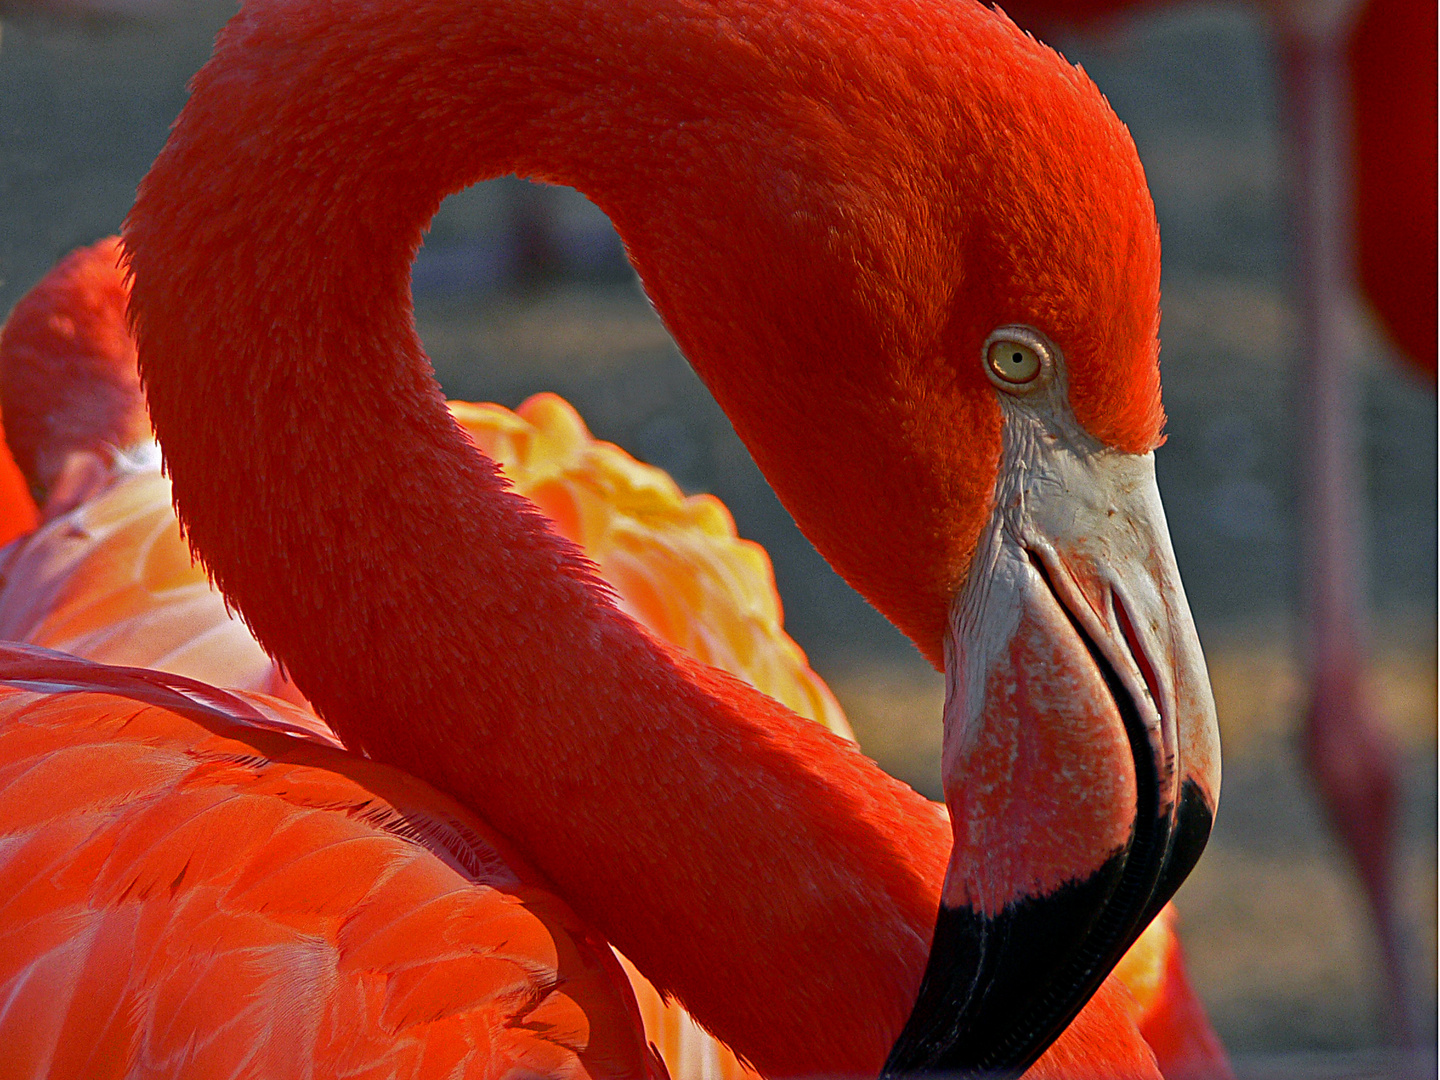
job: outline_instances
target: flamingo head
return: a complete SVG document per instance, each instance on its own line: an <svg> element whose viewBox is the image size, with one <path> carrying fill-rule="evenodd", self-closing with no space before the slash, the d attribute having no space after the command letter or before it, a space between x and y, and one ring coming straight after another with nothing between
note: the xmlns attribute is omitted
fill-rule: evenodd
<svg viewBox="0 0 1440 1080"><path fill-rule="evenodd" d="M619 201L610 206L655 304L796 520L832 565L947 673L943 778L955 836L935 941L918 1003L888 1068L1019 1073L1060 1032L1193 866L1208 835L1220 784L1217 724L1205 665L1173 556L1154 472L1153 451L1164 441L1158 365L1160 237L1142 168L1128 133L1088 77L995 12L975 6L912 5L852 26L831 12L824 55L775 46L765 95L738 89L704 103L712 117L670 138L680 170L693 147L724 145L664 197L665 215Z"/></svg>
<svg viewBox="0 0 1440 1080"><path fill-rule="evenodd" d="M8 445L47 519L75 506L107 479L115 454L149 438L150 428L136 364L136 348L124 316L129 289L118 267L121 251L119 239L109 238L71 253L16 305L0 335L0 397Z"/></svg>

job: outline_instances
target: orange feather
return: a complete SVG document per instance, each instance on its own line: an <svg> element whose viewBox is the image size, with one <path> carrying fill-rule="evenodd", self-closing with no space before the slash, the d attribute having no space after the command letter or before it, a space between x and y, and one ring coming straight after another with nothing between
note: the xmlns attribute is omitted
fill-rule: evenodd
<svg viewBox="0 0 1440 1080"><path fill-rule="evenodd" d="M344 1075L439 1076L508 1067L541 1075L642 1076L664 1074L642 1043L633 999L615 957L503 840L462 806L387 766L350 756L310 730L314 719L274 699L216 691L153 672L115 669L14 645L0 645L0 847L0 943L0 1074L87 1078L135 1074L286 1077L309 1061Z"/></svg>

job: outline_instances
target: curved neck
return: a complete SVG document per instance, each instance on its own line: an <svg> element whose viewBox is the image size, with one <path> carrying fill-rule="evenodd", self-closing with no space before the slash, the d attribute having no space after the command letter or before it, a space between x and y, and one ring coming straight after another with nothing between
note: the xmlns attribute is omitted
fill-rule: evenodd
<svg viewBox="0 0 1440 1080"><path fill-rule="evenodd" d="M950 835L937 810L839 741L734 680L671 654L615 609L583 558L473 449L451 420L413 327L407 272L423 228L445 194L490 175L513 171L577 183L651 252L668 252L665 221L684 222L690 154L683 110L725 71L753 69L755 45L691 4L492 3L480 18L453 3L251 4L225 31L127 223L143 380L187 534L226 595L348 745L408 770L462 799L505 833L587 919L711 1029L769 1074L876 1072L908 1011L925 961ZM676 62L673 78L638 101L635 81L659 50Z"/></svg>
<svg viewBox="0 0 1440 1080"><path fill-rule="evenodd" d="M999 422L979 371L953 371L975 322L1014 321L1015 313L955 318L956 282L972 290L992 259L977 247L969 188L991 200L991 168L980 144L1016 110L1015 72L992 62L994 55L1045 50L979 4L910 0L815 0L770 11L730 0L561 0L550 5L490 0L481 8L446 0L403 5L383 0L333 0L300 13L289 0L259 0L233 21L197 82L184 124L158 163L185 226L186 262L207 303L264 310L266 333L287 332L292 351L335 353L351 369L370 340L418 359L405 272L442 198L481 179L510 172L579 188L613 219L665 325L727 413L784 504L833 566L940 665L947 613L984 519L999 453ZM883 531L854 527L882 502L892 525Z"/></svg>

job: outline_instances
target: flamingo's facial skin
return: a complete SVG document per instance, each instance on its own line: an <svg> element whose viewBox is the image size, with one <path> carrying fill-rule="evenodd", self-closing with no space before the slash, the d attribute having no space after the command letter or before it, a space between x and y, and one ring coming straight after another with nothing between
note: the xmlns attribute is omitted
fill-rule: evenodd
<svg viewBox="0 0 1440 1080"><path fill-rule="evenodd" d="M947 688L943 774L955 837L932 954L915 1010L890 1059L889 1072L937 1069L1017 1076L1034 1059L1184 879L1207 839L1220 785L1218 727L1205 664L1173 555L1155 477L1153 453L1133 454L1105 446L1086 432L1069 407L1063 356L1041 333L1014 325L991 334L982 356L1002 410L1002 453L992 510L965 585L952 605L945 645Z"/></svg>

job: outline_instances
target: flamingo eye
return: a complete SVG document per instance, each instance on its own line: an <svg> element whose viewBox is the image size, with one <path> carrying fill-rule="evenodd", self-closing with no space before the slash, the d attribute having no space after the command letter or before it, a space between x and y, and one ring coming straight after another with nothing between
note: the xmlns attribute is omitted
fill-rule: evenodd
<svg viewBox="0 0 1440 1080"><path fill-rule="evenodd" d="M984 355L987 373L996 385L1009 392L1023 392L1043 381L1042 376L1054 367L1050 346L1038 333L1027 327L1005 326L992 333L985 344Z"/></svg>

